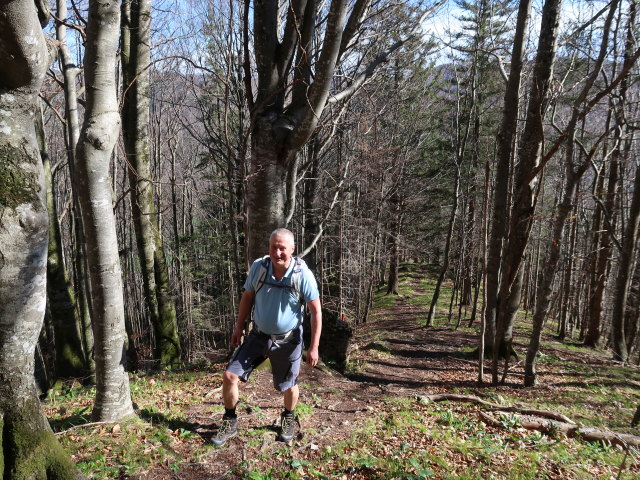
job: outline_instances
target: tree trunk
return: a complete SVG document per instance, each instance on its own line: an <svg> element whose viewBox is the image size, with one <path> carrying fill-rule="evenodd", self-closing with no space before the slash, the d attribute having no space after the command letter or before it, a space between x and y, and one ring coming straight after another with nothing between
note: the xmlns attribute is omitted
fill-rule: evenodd
<svg viewBox="0 0 640 480"><path fill-rule="evenodd" d="M74 243L73 248L73 266L75 273L75 277L80 334L84 352L84 361L88 374L93 376L95 372L95 364L93 356L93 336L91 324L87 277L86 270L86 258L84 233L81 219L79 215L80 207L76 189L73 185L75 176L75 153L80 133L78 114L78 102L76 84L76 79L80 69L74 63L67 44L66 35L67 6L65 0L56 0L58 18L62 21L56 20L56 35L59 45L60 66L64 79L63 89L65 100L65 107L67 155L72 185L73 212L78 212L78 215L73 215L71 221L73 228Z"/></svg>
<svg viewBox="0 0 640 480"><path fill-rule="evenodd" d="M533 76L531 93L522 140L518 152L519 162L515 178L513 207L510 217L509 233L504 253L504 270L501 274L496 325L496 334L493 347L492 382L498 384L498 364L499 352L507 341L507 336L512 327L515 311L509 303L521 295L515 290L520 288L522 275L520 272L533 220L539 178L533 173L540 162L544 138L542 121L548 100L548 94L554 65L561 4L561 0L547 0L543 8L540 35Z"/></svg>
<svg viewBox="0 0 640 480"><path fill-rule="evenodd" d="M449 220L448 230L445 245L443 265L435 286L425 326L427 327L431 326L436 312L436 307L440 292L441 287L449 268L450 258L450 250L453 237L457 214L460 191L460 165L456 165L456 171L453 202L451 214Z"/></svg>
<svg viewBox="0 0 640 480"><path fill-rule="evenodd" d="M620 253L618 274L615 284L615 292L611 328L611 340L614 359L624 362L628 360L628 350L626 344L625 326L624 322L629 286L631 281L638 231L640 223L640 168L637 168L635 176L632 199L627 223L624 229L622 243L622 248ZM623 70L631 62L630 55L635 42L635 35L634 31L637 8L637 2L631 2L627 30L627 37L625 45L625 60ZM621 85L620 102L624 109L626 103L627 83L626 79Z"/></svg>
<svg viewBox="0 0 640 480"><path fill-rule="evenodd" d="M544 262L545 268L540 281L538 301L537 300L533 320L533 327L526 358L524 382L525 386L533 386L536 382L535 360L539 351L542 332L550 307L552 292L552 287L563 243L565 224L573 208L576 191L580 176L573 172L571 165L568 164L566 182L564 190L563 199L558 208L558 213L554 217L554 225L547 252Z"/></svg>
<svg viewBox="0 0 640 480"><path fill-rule="evenodd" d="M484 309L485 340L484 345L492 349L496 336L496 324L498 307L498 294L500 287L500 267L503 254L503 246L507 233L510 166L512 160L519 112L519 97L523 64L531 6L531 0L521 0L519 4L516 29L511 57L511 66L504 97L502 123L498 134L497 161L495 175L494 200L491 218L491 227L489 236L486 269L486 301Z"/></svg>
<svg viewBox="0 0 640 480"><path fill-rule="evenodd" d="M97 421L115 421L133 414L128 377L125 369L124 347L126 335L124 320L123 290L115 220L112 203L112 193L109 175L109 166L114 146L118 137L119 119L115 79L116 54L118 45L120 10L119 2L101 4L96 1L90 3L89 10L85 59L85 74L87 90L85 117L77 150L77 178L86 242L87 259L92 298L91 307L95 343L94 352L96 367L96 397L93 415Z"/></svg>
<svg viewBox="0 0 640 480"><path fill-rule="evenodd" d="M247 246L247 262L251 262L267 253L270 233L274 230L285 225L286 179L288 175L288 169L279 159L277 146L273 144L273 132L268 124L268 120L258 119L252 139L251 168L247 196L248 226L249 230Z"/></svg>
<svg viewBox="0 0 640 480"><path fill-rule="evenodd" d="M47 267L47 293L48 303L54 329L56 377L61 378L80 378L89 375L89 367L85 362L86 358L81 341L81 322L77 315L74 291L65 269L61 237L52 183L51 168L46 146L44 128L41 110L35 116L36 133L43 163L46 188L47 208L49 216L49 237Z"/></svg>
<svg viewBox="0 0 640 480"><path fill-rule="evenodd" d="M253 3L253 61L249 54L249 36L245 34L244 61L247 102L253 121L251 135L252 154L247 191L247 260L250 261L264 254L270 232L277 227L284 226L286 218L285 207L293 208L295 198L287 198L287 182L295 176L296 156L314 132L328 102L330 89L335 86L334 73L343 55L361 27L371 3L369 0L333 0L326 6L318 0L286 1L284 5L274 0ZM362 73L354 72L356 78L348 88L334 95L333 101L348 99L389 55L418 33L414 27L410 34L397 41L368 65ZM251 2L245 3L244 30L248 33L250 25L249 13ZM257 68L256 81L252 82L251 64ZM327 11L325 19L316 18L320 11ZM286 12L284 23L280 12Z"/></svg>
<svg viewBox="0 0 640 480"><path fill-rule="evenodd" d="M145 298L154 332L154 357L159 360L161 367L177 367L181 361L181 350L178 332L175 306L170 294L169 276L164 254L161 232L155 206L149 150L149 77L151 30L151 0L132 0L123 5L122 27L123 31L122 53L124 97L122 112L123 131L130 183L133 194L131 203L136 242L145 292Z"/></svg>
<svg viewBox="0 0 640 480"><path fill-rule="evenodd" d="M56 440L41 409L34 380L34 366L35 350L46 307L46 277L48 242L48 220L43 165L39 152L34 125L38 95L50 60L36 9L30 0L0 2L0 44L5 56L0 68L0 299L0 439L0 472L4 480L26 480L35 479L58 480L83 478Z"/></svg>
<svg viewBox="0 0 640 480"><path fill-rule="evenodd" d="M595 348L598 344L601 333L601 321L603 309L603 303L608 270L612 253L613 245L610 232L598 232L599 242L594 245L597 257L596 269L594 273L594 283L593 292L589 300L590 305L587 332L584 342L585 346ZM619 160L620 150L617 140L615 150L612 155L608 181L606 197L603 203L596 206L604 217L608 215L605 221L613 224L618 183L620 165ZM615 131L619 142L620 128Z"/></svg>
<svg viewBox="0 0 640 480"><path fill-rule="evenodd" d="M640 167L636 171L633 189L633 195L629 215L622 242L622 249L619 260L618 273L615 284L615 293L612 318L611 332L612 348L615 359L625 363L628 358L628 351L626 343L625 324L625 312L634 263L635 248L640 222Z"/></svg>
<svg viewBox="0 0 640 480"><path fill-rule="evenodd" d="M640 272L639 265L640 261L636 257L636 262L632 279L629 290L628 298L625 317L625 340L629 356L631 356L635 345L639 327L640 325L640 319L638 315L640 306Z"/></svg>
<svg viewBox="0 0 640 480"><path fill-rule="evenodd" d="M402 212L403 208L399 196L397 189L400 186L396 186L394 191L391 195L390 199L391 213L391 222L389 234L389 270L387 290L386 294L398 295L399 281L399 276L400 248L399 248L402 217Z"/></svg>
<svg viewBox="0 0 640 480"><path fill-rule="evenodd" d="M321 215L319 190L320 186L320 173L319 169L320 163L320 143L318 137L314 135L308 145L308 151L309 161L311 164L309 178L305 180L304 189L304 249L308 248L313 242L320 231L320 219ZM312 271L316 271L318 253L318 249L314 248L305 258L305 262Z"/></svg>

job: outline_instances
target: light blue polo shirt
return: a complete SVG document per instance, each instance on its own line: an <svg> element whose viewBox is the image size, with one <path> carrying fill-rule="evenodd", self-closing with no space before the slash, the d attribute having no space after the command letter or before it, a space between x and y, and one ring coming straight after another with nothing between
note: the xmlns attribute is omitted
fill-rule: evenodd
<svg viewBox="0 0 640 480"><path fill-rule="evenodd" d="M296 259L292 258L290 265L282 279L278 282L273 275L273 267L270 261L264 285L259 289L254 300L253 320L260 331L269 334L279 334L287 332L296 327L302 320L303 305L298 297L290 287ZM303 267L300 282L300 292L305 304L319 298L319 293L317 283L313 274L307 267ZM260 258L253 262L243 288L255 293L254 285L256 285L261 268L260 264L264 259ZM275 286L271 284L276 284L282 286Z"/></svg>

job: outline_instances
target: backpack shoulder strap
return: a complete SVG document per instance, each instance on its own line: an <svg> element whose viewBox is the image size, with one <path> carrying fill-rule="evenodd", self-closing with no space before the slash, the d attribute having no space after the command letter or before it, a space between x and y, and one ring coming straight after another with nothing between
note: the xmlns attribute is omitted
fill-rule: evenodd
<svg viewBox="0 0 640 480"><path fill-rule="evenodd" d="M291 287L293 290L295 295L299 298L301 303L304 304L304 301L302 297L301 286L303 271L304 268L307 268L306 264L302 258L296 256L294 259L294 267L291 278Z"/></svg>
<svg viewBox="0 0 640 480"><path fill-rule="evenodd" d="M259 268L260 269L256 278L254 285L253 284L254 290L254 294L257 294L264 284L266 279L267 274L271 259L267 254L266 256L262 258Z"/></svg>

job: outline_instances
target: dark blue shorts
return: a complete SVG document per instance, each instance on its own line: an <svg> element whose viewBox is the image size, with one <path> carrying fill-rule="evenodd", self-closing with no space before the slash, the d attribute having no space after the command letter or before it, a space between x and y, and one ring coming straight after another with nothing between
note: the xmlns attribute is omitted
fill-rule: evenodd
<svg viewBox="0 0 640 480"><path fill-rule="evenodd" d="M271 364L274 387L279 391L285 391L296 385L300 369L303 347L303 328L299 326L293 330L283 341L276 336L272 336L260 332L254 328L245 339L241 346L237 349L225 370L237 375L243 382L247 381L252 372L256 368L268 358Z"/></svg>

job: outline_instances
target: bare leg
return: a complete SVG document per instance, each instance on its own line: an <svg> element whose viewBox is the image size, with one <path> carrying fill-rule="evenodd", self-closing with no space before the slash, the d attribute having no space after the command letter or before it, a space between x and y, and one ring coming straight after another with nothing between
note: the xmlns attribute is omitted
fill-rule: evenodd
<svg viewBox="0 0 640 480"><path fill-rule="evenodd" d="M223 375L223 401L225 408L230 409L234 408L238 404L239 395L238 388L239 378L237 375L227 371L225 371Z"/></svg>
<svg viewBox="0 0 640 480"><path fill-rule="evenodd" d="M297 384L284 392L284 405L285 409L292 411L294 410L297 404L299 395L299 388Z"/></svg>

